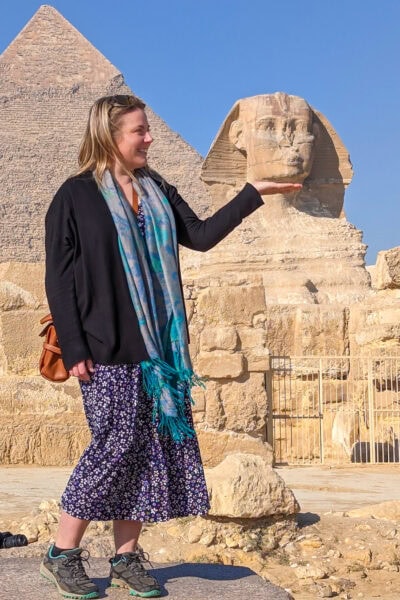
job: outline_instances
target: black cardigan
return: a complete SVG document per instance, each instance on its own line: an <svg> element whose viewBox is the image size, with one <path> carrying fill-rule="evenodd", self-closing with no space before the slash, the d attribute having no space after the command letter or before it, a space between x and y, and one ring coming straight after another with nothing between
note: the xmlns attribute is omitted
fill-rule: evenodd
<svg viewBox="0 0 400 600"><path fill-rule="evenodd" d="M57 331L65 366L69 369L78 362L90 358L99 363L108 364L136 363L149 358L146 350L132 303L118 247L117 234L112 217L92 175L88 173L68 179L59 189L50 205L46 217L46 273L45 282L47 298ZM199 219L173 186L165 183L163 190L171 204L176 222L178 243L191 249L205 251L213 247L263 203L261 196L251 184L247 184L236 197L210 217L204 220Z"/></svg>

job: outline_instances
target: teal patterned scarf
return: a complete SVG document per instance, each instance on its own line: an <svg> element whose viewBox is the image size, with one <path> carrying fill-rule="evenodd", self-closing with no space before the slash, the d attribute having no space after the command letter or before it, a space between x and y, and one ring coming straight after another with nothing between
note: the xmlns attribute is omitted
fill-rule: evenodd
<svg viewBox="0 0 400 600"><path fill-rule="evenodd" d="M181 291L178 264L178 248L174 216L169 203L159 187L145 171L138 170L135 174L139 183L138 190L145 221L145 237L141 234L133 211L109 171L105 172L101 190L111 213L118 235L119 248L133 305L137 315L140 329L150 360L141 361L144 391L154 400L153 420L158 423L159 433L171 436L176 442L193 436L194 432L187 421L185 413L185 396L191 397L190 389L194 384L202 385L201 380L194 374L189 353L184 304Z"/></svg>

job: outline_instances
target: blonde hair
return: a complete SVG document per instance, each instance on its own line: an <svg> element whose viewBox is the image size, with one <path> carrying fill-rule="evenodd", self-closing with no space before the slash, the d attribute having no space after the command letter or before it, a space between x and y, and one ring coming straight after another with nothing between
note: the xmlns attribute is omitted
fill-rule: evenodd
<svg viewBox="0 0 400 600"><path fill-rule="evenodd" d="M76 176L90 170L100 187L105 172L112 164L116 158L120 160L123 168L130 177L135 180L134 174L123 166L123 159L115 142L115 137L121 117L126 114L135 110L145 108L144 102L134 95L114 95L100 98L90 108L87 126L80 146L78 158L79 169Z"/></svg>

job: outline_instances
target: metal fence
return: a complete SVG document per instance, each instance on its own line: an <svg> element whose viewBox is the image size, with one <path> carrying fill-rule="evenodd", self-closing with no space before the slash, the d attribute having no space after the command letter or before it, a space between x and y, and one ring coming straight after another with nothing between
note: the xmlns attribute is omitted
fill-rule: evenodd
<svg viewBox="0 0 400 600"><path fill-rule="evenodd" d="M268 438L272 442L276 464L313 464L320 463L336 465L355 463L375 463L400 462L399 440L400 436L400 356L325 356L321 357L309 356L283 357L275 356L271 358L270 380L268 384L270 411Z"/></svg>

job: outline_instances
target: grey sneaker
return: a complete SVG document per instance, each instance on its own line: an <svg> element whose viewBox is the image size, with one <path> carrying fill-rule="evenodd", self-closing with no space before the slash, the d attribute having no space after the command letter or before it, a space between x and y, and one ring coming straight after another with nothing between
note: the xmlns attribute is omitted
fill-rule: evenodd
<svg viewBox="0 0 400 600"><path fill-rule="evenodd" d="M142 563L149 561L141 549L135 552L126 552L121 554L119 559L110 559L111 567L110 573L111 587L123 587L130 589L130 595L144 598L157 597L161 595L161 589L159 584L155 578L147 572Z"/></svg>
<svg viewBox="0 0 400 600"><path fill-rule="evenodd" d="M88 561L89 554L86 550L84 551L80 548L69 550L54 558L51 553L53 545L51 546L44 558L40 568L41 575L54 584L62 596L66 598L77 599L90 599L99 597L99 589L87 576L82 561Z"/></svg>

